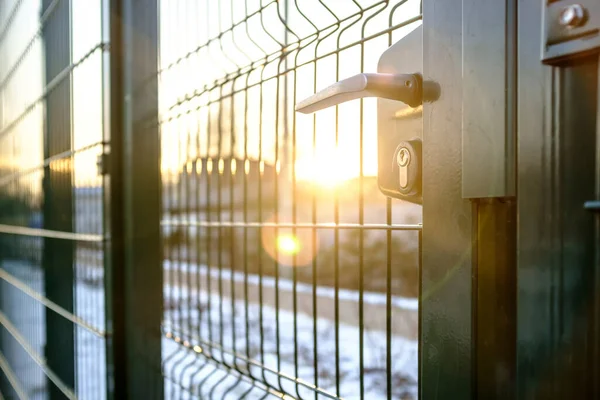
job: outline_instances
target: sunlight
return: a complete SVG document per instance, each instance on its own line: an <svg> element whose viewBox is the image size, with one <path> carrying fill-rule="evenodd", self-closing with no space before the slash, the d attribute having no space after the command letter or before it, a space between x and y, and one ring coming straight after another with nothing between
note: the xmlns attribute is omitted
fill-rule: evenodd
<svg viewBox="0 0 600 400"><path fill-rule="evenodd" d="M300 249L300 243L298 239L293 235L289 234L279 235L277 239L277 247L283 254L293 255L298 253Z"/></svg>
<svg viewBox="0 0 600 400"><path fill-rule="evenodd" d="M335 187L349 180L356 178L360 175L360 157L357 151L349 151L338 148L319 148L319 154L297 160L295 164L295 174L298 181L310 182L323 187ZM364 155L363 164L363 174L367 176L376 174L377 168L377 155L370 152Z"/></svg>

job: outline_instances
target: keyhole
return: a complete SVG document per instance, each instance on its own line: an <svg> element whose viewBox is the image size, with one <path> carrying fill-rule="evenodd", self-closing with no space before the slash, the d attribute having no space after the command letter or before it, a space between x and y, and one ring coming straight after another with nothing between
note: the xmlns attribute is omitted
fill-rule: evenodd
<svg viewBox="0 0 600 400"><path fill-rule="evenodd" d="M401 167L405 167L409 164L410 160L410 153L408 149L406 148L401 148L398 153L397 156L397 164Z"/></svg>
<svg viewBox="0 0 600 400"><path fill-rule="evenodd" d="M410 162L410 153L408 149L404 147L402 147L397 154L396 160L399 167L399 183L401 188L406 188L408 185L408 166Z"/></svg>

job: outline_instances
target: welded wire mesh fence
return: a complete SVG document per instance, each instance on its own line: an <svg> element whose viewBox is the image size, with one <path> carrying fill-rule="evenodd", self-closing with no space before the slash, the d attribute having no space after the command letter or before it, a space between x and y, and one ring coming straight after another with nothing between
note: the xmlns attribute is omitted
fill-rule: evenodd
<svg viewBox="0 0 600 400"><path fill-rule="evenodd" d="M376 102L372 100L350 102L312 116L296 115L293 104L324 86L362 71L376 71L381 52L421 24L420 1L344 0L222 0L158 1L158 114L146 117L160 129L160 161L162 192L161 226L164 311L162 329L162 365L154 366L164 375L164 395L168 398L415 398L417 391L417 306L421 208L387 199L377 191ZM111 236L107 227L107 168L109 128L109 80L108 1L46 0L0 1L0 300L2 393L5 397L44 398L55 393L71 398L103 398L111 394L114 370L110 358L110 293L105 272ZM113 2L136 15L152 15L140 1ZM142 89L129 97L130 104L140 100ZM135 299L137 294L120 292L120 299ZM109 143L113 154L120 143ZM133 51L124 45L125 58Z"/></svg>
<svg viewBox="0 0 600 400"><path fill-rule="evenodd" d="M160 41L159 90L163 196L164 290L165 301L163 359L166 398L260 398L271 395L298 398L414 398L417 390L417 303L420 224L420 208L384 199L376 185L376 100L354 101L309 117L294 113L294 104L315 91L358 72L376 71L378 59L384 50L420 24L420 1L273 1L231 0L160 2Z"/></svg>
<svg viewBox="0 0 600 400"><path fill-rule="evenodd" d="M0 298L2 394L5 398L106 398L106 339L103 282L104 265L103 178L96 173L96 157L104 151L102 84L103 53L106 49L101 30L101 1L83 2L63 0L9 0L0 2Z"/></svg>

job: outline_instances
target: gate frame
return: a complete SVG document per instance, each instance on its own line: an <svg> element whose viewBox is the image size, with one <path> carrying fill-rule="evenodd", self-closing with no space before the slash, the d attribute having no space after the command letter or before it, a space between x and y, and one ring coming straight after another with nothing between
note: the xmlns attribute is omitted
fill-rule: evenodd
<svg viewBox="0 0 600 400"><path fill-rule="evenodd" d="M160 229L161 198L160 185L160 142L158 122L158 33L158 0L109 0L110 70L109 82L110 132L110 152L109 175L110 187L108 192L106 217L110 228L109 251L110 255L105 282L106 292L111 294L111 304L107 303L107 326L113 329L111 344L107 348L109 364L108 371L112 370L114 384L108 376L108 398L164 398L164 384L161 372L161 326L163 315L163 265Z"/></svg>
<svg viewBox="0 0 600 400"><path fill-rule="evenodd" d="M600 220L584 208L583 202L600 198L600 103L599 62L597 54L549 67L541 63L543 2L447 0L423 0L424 43L424 78L439 82L442 96L434 103L424 105L423 180L423 254L420 311L420 398L596 398L600 393L600 309ZM504 130L499 131L506 146L502 151L515 152L514 164L500 166L504 169L488 171L509 181L514 172L515 191L502 197L463 198L461 190L464 168L473 157L465 157L464 125L475 123L484 130L490 119L504 122ZM504 64L489 65L481 53L472 65L465 66L465 44L485 40L486 51L504 52ZM463 77L473 73L495 77L478 81L479 91L487 96L474 99L466 92ZM496 102L482 114L464 113L473 101ZM489 145L475 150L493 152ZM504 85L499 87L496 81L504 79Z"/></svg>

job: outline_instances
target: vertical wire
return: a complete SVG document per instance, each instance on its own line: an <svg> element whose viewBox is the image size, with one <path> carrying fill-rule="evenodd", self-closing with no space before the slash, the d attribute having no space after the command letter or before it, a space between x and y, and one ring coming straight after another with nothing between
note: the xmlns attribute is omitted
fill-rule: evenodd
<svg viewBox="0 0 600 400"><path fill-rule="evenodd" d="M275 222L274 235L275 240L274 247L274 266L275 284L274 288L275 304L275 329L276 361L277 371L281 373L280 330L279 279L279 250L277 242L279 231L278 227L279 217L279 182L280 176L278 168L280 162L279 155L279 118L280 108L279 104L280 96L280 79L279 74L281 69L281 65L285 57L285 43L287 36L287 20L284 20L284 44L281 48L281 56L277 64L277 75L275 79L276 88L275 99L275 113L274 130L275 134L274 155L274 169L273 173L274 185L274 202L273 206L274 212L274 224ZM279 390L283 392L280 374L277 379ZM287 0L285 0L285 12L287 15ZM279 15L279 1L277 4L277 11Z"/></svg>
<svg viewBox="0 0 600 400"><path fill-rule="evenodd" d="M193 228L190 223L192 220L191 197L191 189L195 171L190 167L194 167L191 160L191 145L192 147L190 122L191 120L191 112L189 109L185 116L186 145L185 170L184 176L185 192L185 215L184 219L188 222L185 227L185 239L182 245L185 245L185 258L186 272L184 276L186 277L187 302L185 315L186 329L181 328L183 339L183 344L185 348L183 360L189 358L185 367L183 367L180 373L181 377L180 382L184 391L189 392L191 383L188 384L184 381L187 371L195 364L196 360L191 358L188 351L191 347L192 336L193 308L193 302L194 290L191 277L193 272L192 265L191 252L192 236L191 232ZM184 48L188 48L187 37L184 41ZM187 25L185 30L187 34ZM196 269L196 273L200 272Z"/></svg>
<svg viewBox="0 0 600 400"><path fill-rule="evenodd" d="M391 305L392 283L392 232L390 228L387 228L386 233L386 304L386 391L388 400L392 400L392 332L392 309ZM389 227L392 223L392 202L390 198L386 196L386 225ZM390 13L388 26L391 27L393 12L396 8L394 7ZM392 46L392 31L388 35L388 47Z"/></svg>
<svg viewBox="0 0 600 400"><path fill-rule="evenodd" d="M173 340L177 335L176 318L178 305L177 290L177 280L176 261L174 257L176 243L179 239L180 227L174 227L171 233L172 240L169 241L166 253L169 264L168 272L169 292L168 298L170 303L169 312L169 320L170 332ZM170 213L175 214L177 210L178 204L176 196L177 191L176 184L176 173L170 169L174 168L170 165L168 170L169 183L167 191L167 196L170 200ZM167 39L169 42L169 48L173 48L173 35L171 30L173 17L173 13L171 10L165 20L166 25ZM173 120L165 126L167 133L162 135L167 142L176 140L176 135L174 127L177 121ZM172 364L169 372L165 372L169 375L170 397L173 397L175 388L172 379L173 373ZM177 351L175 351L164 360L165 367L171 364L171 359L177 356ZM169 82L172 75L172 71L166 74L164 81ZM169 394L165 389L165 396Z"/></svg>
<svg viewBox="0 0 600 400"><path fill-rule="evenodd" d="M341 397L340 372L340 323L339 319L340 315L339 298L339 254L340 242L338 225L340 221L339 214L339 192L336 188L334 192L334 224L336 227L334 230L334 311L335 363L335 384L336 396ZM335 149L339 152L339 106L335 106ZM340 79L340 52L336 52L336 73L335 77L337 83ZM338 37L338 49L339 43L340 34Z"/></svg>
<svg viewBox="0 0 600 400"><path fill-rule="evenodd" d="M364 335L364 251L364 233L361 229L359 237L359 242L358 246L359 252L359 353L359 368L360 372L359 383L359 391L360 399L364 399ZM364 133L364 101L360 98L359 125L359 211L359 225L363 227L364 221L364 155L363 151ZM364 42L360 43L360 71L364 73ZM361 38L365 38L364 27L367 23L364 22Z"/></svg>
<svg viewBox="0 0 600 400"><path fill-rule="evenodd" d="M294 111L292 114L292 158L291 162L292 186L292 199L291 206L293 233L295 238L297 234L297 202L298 194L296 170L297 154L297 137L296 114ZM297 269L295 266L292 271L292 297L294 345L294 376L299 379L299 360L298 325L298 278ZM295 105L297 102L297 85L298 87L297 60L301 51L297 50L294 63L295 67L293 81L294 92L293 99ZM298 399L302 399L300 392L300 386L297 380L295 383L295 391ZM293 259L294 266L298 263L297 254L294 254ZM295 1L296 8L299 10L296 0ZM288 38L286 34L286 43Z"/></svg>
<svg viewBox="0 0 600 400"><path fill-rule="evenodd" d="M211 197L212 175L214 171L214 167L210 153L211 149L212 135L211 106L207 104L207 166L206 164L207 177L205 210L207 221L212 221L211 215L212 205ZM213 342L212 307L211 252L212 230L209 225L206 230L207 235L206 244L206 252L207 256L206 273L207 319L208 336L209 342ZM206 38L210 37L210 27L209 23L210 19L210 1L206 1ZM204 382L204 378L200 383L199 393L200 397ZM213 350L211 347L210 354L213 355ZM210 100L210 91L208 94L208 100ZM207 52L211 51L207 48Z"/></svg>
<svg viewBox="0 0 600 400"><path fill-rule="evenodd" d="M248 157L248 103L249 99L248 92L248 86L251 72L248 72L246 77L244 95L244 158L243 201L243 219L244 223L243 234L243 250L244 288L244 304L245 326L245 351L247 360L251 360L250 351L251 344L250 339L249 301L248 268L248 229L246 225L248 221L248 181L250 174L250 168L246 169L246 163L251 166ZM248 0L244 0L244 12L245 18L248 18ZM247 37L252 41L249 33L247 19L244 25ZM249 363L246 364L250 378L254 378L254 376Z"/></svg>
<svg viewBox="0 0 600 400"><path fill-rule="evenodd" d="M230 138L230 151L231 155L230 166L229 197L230 204L229 211L230 222L234 223L235 205L236 207L234 193L236 185L237 171L236 142L235 97L233 94L230 100L230 107L231 111L230 120L230 127L231 131ZM230 282L231 304L231 325L232 345L233 353L237 355L237 339L236 332L237 328L236 321L236 282L235 277L237 270L235 255L236 234L237 230L234 228L227 228L228 234L230 238L230 247L229 251L230 255ZM237 362L238 357L233 355L233 368L237 371L241 373ZM235 86L235 79L232 85L232 91ZM231 2L231 8L233 11L233 0Z"/></svg>
<svg viewBox="0 0 600 400"><path fill-rule="evenodd" d="M194 195L195 203L195 215L197 220L201 220L202 212L202 208L200 192L201 192L204 179L207 175L203 160L201 145L201 109L196 109L196 155L194 167L195 181ZM200 341L202 338L202 324L203 318L202 295L201 295L203 287L202 282L203 265L202 242L202 238L205 231L202 227L198 226L196 230L195 252L196 256L196 310L198 314L197 323L197 336ZM196 377L199 376L201 369L197 369L194 374L190 377L190 391L192 395L195 393L195 385ZM195 37L199 42L201 35L200 28L202 24L196 24L196 32ZM191 14L194 19L199 15L199 6ZM193 349L197 353L203 348L199 346ZM196 62L201 58L196 53ZM197 7L199 2L193 2ZM197 354L195 358L200 358Z"/></svg>
<svg viewBox="0 0 600 400"><path fill-rule="evenodd" d="M317 313L317 262L316 258L313 258L312 263L312 291L313 333L313 380L315 387L319 387L318 372L318 336ZM312 190L311 205L311 221L314 226L317 222L317 213L316 192ZM312 151L314 155L316 152L316 132L317 130L316 115L313 114L312 139ZM313 227L311 238L311 249L314 251L317 247L317 229ZM317 91L317 79L318 61L314 61L314 76L313 89L316 94ZM317 46L315 46L315 60L317 55ZM318 397L316 392L314 392L314 398L317 399Z"/></svg>
<svg viewBox="0 0 600 400"><path fill-rule="evenodd" d="M177 368L185 357L185 351L182 351L182 344L184 335L182 321L185 309L184 300L184 285L182 273L182 260L183 256L182 252L185 241L185 227L178 226L177 231L177 240L172 251L171 266L174 276L172 287L176 295L175 301L176 307L176 311L173 318L176 346L175 360L172 364L170 373L171 377L176 384L172 385L171 395L174 397L179 397L181 392L181 383L176 376ZM181 163L184 158L182 150L182 115L178 115L174 122L172 135L177 146L177 150L174 191L174 197L175 211L178 215L178 220L184 220L185 204L185 193L184 189L185 185L185 165ZM179 16L181 12L181 2L177 2L171 15L173 24L171 37L172 43L171 49L179 49L179 39L175 27L179 27ZM174 72L179 74L181 65L179 63ZM174 84L173 80L170 80L170 85Z"/></svg>
<svg viewBox="0 0 600 400"><path fill-rule="evenodd" d="M258 214L257 218L258 222L263 222L263 189L262 180L264 175L263 170L263 115L263 78L264 68L261 72L259 88L259 106L258 119L259 123L258 154ZM259 251L258 256L259 291L259 327L260 331L259 340L261 366L264 365L265 360L264 341L264 326L263 303L263 276L262 251ZM261 235L257 235L257 247L262 250ZM267 382L264 368L261 368L262 381ZM261 14L261 23L262 21L262 12Z"/></svg>
<svg viewBox="0 0 600 400"><path fill-rule="evenodd" d="M236 236L237 230L234 228L227 228L228 236L230 241L229 252L230 285L231 301L231 331L233 355L233 369L242 374L238 364L237 349L237 338L236 333L237 329L236 320L237 313L236 302L236 282L235 278L237 271L235 252ZM234 222L235 206L235 197L234 193L237 181L236 179L238 174L237 170L236 141L236 128L235 111L236 107L235 100L236 96L232 93L230 101L230 157L229 204L229 218L232 223ZM231 18L230 20L232 27L234 23L233 18L234 1L230 0L230 4ZM223 393L223 397L227 397L227 393L235 387L235 384ZM235 42L235 37L232 31L232 40L235 47L239 50ZM232 92L234 91L236 79L232 83Z"/></svg>
<svg viewBox="0 0 600 400"><path fill-rule="evenodd" d="M222 238L223 234L222 221L222 176L225 170L225 163L223 157L223 138L224 134L223 123L223 86L225 83L219 87L218 116L217 128L218 136L218 143L217 154L218 164L217 169L218 173L217 178L217 226L217 249L218 281L219 305L219 344L224 347L223 301L223 257ZM217 11L217 20L218 32L222 33L223 29L221 22L221 1L216 1ZM220 359L228 368L229 366L225 360L223 351L221 347ZM223 56L225 53L222 46L222 40L219 40L219 47ZM223 164L223 169L220 168Z"/></svg>
<svg viewBox="0 0 600 400"><path fill-rule="evenodd" d="M77 183L76 173L74 169L75 154L64 160L69 163L69 186L71 193L71 213L73 213L71 220L71 232L76 232L78 219L77 211L78 197L76 193ZM70 71L68 79L69 89L69 102L68 107L69 123L69 146L66 150L73 151L75 147L74 104L74 73ZM74 374L74 392L81 381L89 387L89 381L84 377L79 377L79 341L84 338L79 337L86 334L73 325L73 343L72 343L75 360L73 360ZM78 256L77 251L81 243L73 242L69 250L72 254L71 259L72 263L70 267L73 269L72 278L75 282L71 282L73 298L73 305L72 312L76 313L78 309L78 289L77 274ZM67 31L68 43L67 43L69 55L67 65L73 63L73 5L72 0L68 0L68 8ZM93 362L84 367L86 371L93 369ZM85 303L89 306L89 297Z"/></svg>
<svg viewBox="0 0 600 400"><path fill-rule="evenodd" d="M293 233L295 238L297 231L296 227L297 221L297 183L296 170L297 148L296 112L292 113L292 158L291 162L292 186L292 203L291 205ZM297 268L293 268L292 273L292 297L294 344L294 376L299 378L298 341L298 329L297 306L297 282L298 284ZM297 69L294 73L293 82L294 91L293 96L294 105L297 103ZM296 394L299 399L302 398L299 392L299 385L296 380L295 387ZM293 260L294 266L297 262L297 255L294 254Z"/></svg>
<svg viewBox="0 0 600 400"><path fill-rule="evenodd" d="M194 172L191 167L193 166L191 159L191 145L192 147L190 122L192 118L191 114L192 110L189 106L186 112L183 116L183 127L185 131L185 156L183 163L184 173L180 172L180 176L183 176L185 197L182 200L182 211L184 214L182 220L187 222L184 228L184 239L181 244L182 251L185 250L183 260L185 272L182 272L182 276L185 277L185 288L187 292L187 298L185 314L181 316L185 321L185 328L183 320L181 323L183 354L181 362L185 364L180 372L180 384L183 392L181 398L186 393L190 394L191 386L191 382L186 382L186 375L188 370L194 366L196 360L189 357L192 338L193 302L194 290L191 277L192 273L191 244L191 232L193 228L190 223L192 221L191 196L191 189L194 178ZM190 13L185 2L183 8L184 16L179 27L180 32L183 32L183 37L180 43L185 52L189 47L188 17ZM188 58L179 64L186 73L189 69L190 59Z"/></svg>

